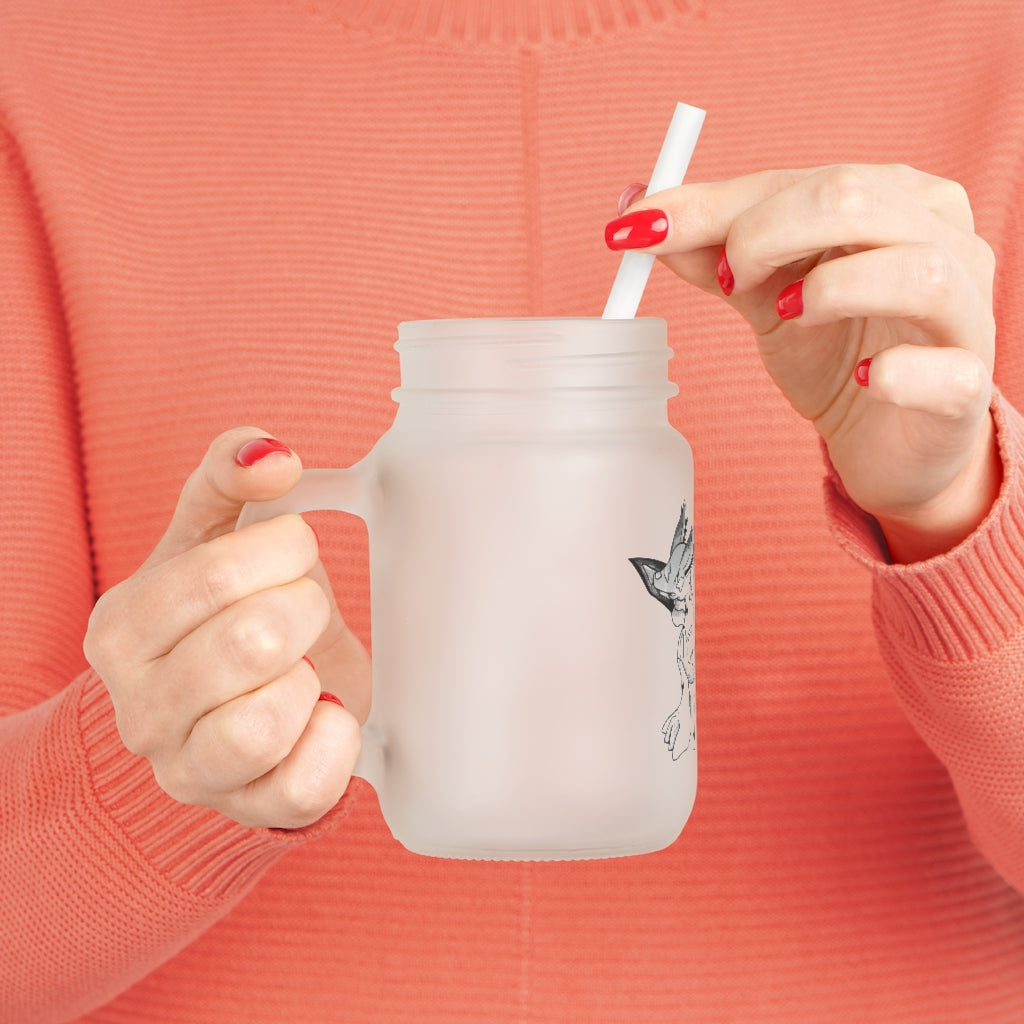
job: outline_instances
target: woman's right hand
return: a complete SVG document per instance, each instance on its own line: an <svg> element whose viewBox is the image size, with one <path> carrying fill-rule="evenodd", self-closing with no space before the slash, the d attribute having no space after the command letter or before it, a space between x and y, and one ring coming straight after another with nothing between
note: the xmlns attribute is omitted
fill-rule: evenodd
<svg viewBox="0 0 1024 1024"><path fill-rule="evenodd" d="M641 249L656 254L682 278L726 300L749 322L766 370L795 410L814 424L849 497L879 522L893 562L917 562L943 553L966 539L986 518L1000 491L1002 468L991 409L996 332L993 310L994 253L975 232L972 208L963 186L910 167L841 164L827 167L764 171L721 182L688 184L642 200L606 228L607 243L615 249ZM624 193L625 203L636 199L635 188Z"/></svg>
<svg viewBox="0 0 1024 1024"><path fill-rule="evenodd" d="M170 527L149 558L134 575L105 593L95 606L85 641L85 656L109 689L121 737L129 750L150 760L157 783L177 801L212 808L247 826L298 828L316 821L333 806L346 790L360 749L359 722L368 712L370 692L369 660L361 644L344 624L320 562L317 536L298 515L285 515L234 531L243 503L280 497L298 481L302 464L290 450L252 428L239 428L218 437L183 489ZM345 708L321 699L321 674L344 699Z"/></svg>

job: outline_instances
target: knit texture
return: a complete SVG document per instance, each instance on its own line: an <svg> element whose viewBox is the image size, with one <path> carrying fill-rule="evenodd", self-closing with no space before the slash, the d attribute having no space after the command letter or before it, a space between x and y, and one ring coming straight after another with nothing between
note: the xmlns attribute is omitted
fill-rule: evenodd
<svg viewBox="0 0 1024 1024"><path fill-rule="evenodd" d="M457 0L311 0L46 3L0 0L0 436L4 437L0 510L0 1021L183 1024L302 1022L869 1022L1018 1024L1024 1017L1024 638L1022 608L1024 268L1016 243L1024 194L1024 9L1016 1L765 5L735 0ZM349 466L369 450L393 417L395 324L406 319L484 315L599 315L618 262L600 240L622 186L648 174L676 100L709 110L689 177L708 181L760 169L846 161L903 162L964 183L981 233L997 252L997 421L1006 477L999 501L982 528L951 554L916 566L885 565L872 522L851 504L821 458L818 441L767 380L747 328L726 305L655 268L640 311L667 319L680 394L669 414L695 450L699 794L691 821L672 848L645 857L555 864L475 863L414 857L391 839L371 790L359 782L323 821L298 833L245 829L211 812L173 803L120 742L106 690L82 659L81 643L95 596L133 573L163 533L183 481L221 430L250 423L293 446L307 466ZM349 516L313 519L345 620L370 644L365 528Z"/></svg>

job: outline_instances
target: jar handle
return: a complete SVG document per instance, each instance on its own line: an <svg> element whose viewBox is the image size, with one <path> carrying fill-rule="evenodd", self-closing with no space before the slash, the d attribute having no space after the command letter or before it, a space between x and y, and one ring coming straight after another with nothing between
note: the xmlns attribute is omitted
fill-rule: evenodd
<svg viewBox="0 0 1024 1024"><path fill-rule="evenodd" d="M356 515L368 522L375 502L374 478L365 459L346 469L305 469L298 483L283 497L262 502L250 502L244 506L238 518L236 529L283 514L316 511L341 511ZM362 748L353 773L369 782L379 794L384 775L384 736L373 723L372 712L370 718L361 728Z"/></svg>
<svg viewBox="0 0 1024 1024"><path fill-rule="evenodd" d="M348 512L366 520L372 505L369 477L364 460L347 469L305 469L298 483L286 494L279 498L261 502L250 502L244 506L239 516L236 529L283 514L327 510Z"/></svg>

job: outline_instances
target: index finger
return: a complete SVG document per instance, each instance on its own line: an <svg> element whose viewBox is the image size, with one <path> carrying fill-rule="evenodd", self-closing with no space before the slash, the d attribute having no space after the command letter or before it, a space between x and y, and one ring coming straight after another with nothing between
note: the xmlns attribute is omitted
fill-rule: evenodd
<svg viewBox="0 0 1024 1024"><path fill-rule="evenodd" d="M727 180L707 183L692 183L644 196L625 211L625 215L644 209L661 209L669 219L669 229L664 241L645 250L658 255L686 253L723 244L734 221L745 212L805 179L836 168L835 164L806 168L761 171ZM845 164L851 172L877 176L904 192L918 203L954 227L967 232L974 231L973 216L966 191L957 183L905 165L865 165Z"/></svg>
<svg viewBox="0 0 1024 1024"><path fill-rule="evenodd" d="M181 640L219 612L252 594L290 583L310 573L318 562L319 550L315 532L296 514L286 514L215 538L141 571L119 586L125 590L118 607L131 607L131 619L116 626L123 642L132 646L137 660L152 661L169 653Z"/></svg>

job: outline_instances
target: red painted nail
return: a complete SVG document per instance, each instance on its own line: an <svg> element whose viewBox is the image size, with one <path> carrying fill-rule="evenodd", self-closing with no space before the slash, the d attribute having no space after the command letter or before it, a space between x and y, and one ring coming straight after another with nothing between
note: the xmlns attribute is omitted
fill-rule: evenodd
<svg viewBox="0 0 1024 1024"><path fill-rule="evenodd" d="M314 672L316 671L314 664L308 656L303 656L301 660L305 661Z"/></svg>
<svg viewBox="0 0 1024 1024"><path fill-rule="evenodd" d="M776 306L779 317L784 320L791 320L800 316L803 312L803 299L802 295L803 279L788 286L778 296Z"/></svg>
<svg viewBox="0 0 1024 1024"><path fill-rule="evenodd" d="M735 286L735 280L728 261L725 248L723 248L719 257L716 269L716 275L720 288L724 295L731 296Z"/></svg>
<svg viewBox="0 0 1024 1024"><path fill-rule="evenodd" d="M258 438L245 443L235 456L237 465L248 468L270 455L277 453L291 455L292 451L288 446L272 438Z"/></svg>
<svg viewBox="0 0 1024 1024"><path fill-rule="evenodd" d="M855 368L855 377L857 384L863 387L867 386L869 382L869 370L872 359L867 358L860 361Z"/></svg>
<svg viewBox="0 0 1024 1024"><path fill-rule="evenodd" d="M667 216L663 211L655 209L646 209L633 212L610 222L605 228L605 240L609 248L616 251L647 248L663 241L667 237L669 224Z"/></svg>
<svg viewBox="0 0 1024 1024"><path fill-rule="evenodd" d="M317 700L330 702L344 708L343 702L335 695L326 691L323 691Z"/></svg>
<svg viewBox="0 0 1024 1024"><path fill-rule="evenodd" d="M648 185L640 183L633 183L625 187L618 198L617 206L617 210L620 217L631 204L646 191Z"/></svg>

